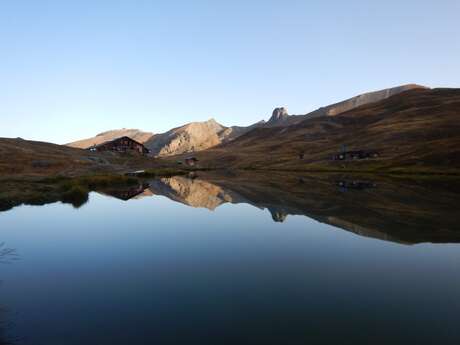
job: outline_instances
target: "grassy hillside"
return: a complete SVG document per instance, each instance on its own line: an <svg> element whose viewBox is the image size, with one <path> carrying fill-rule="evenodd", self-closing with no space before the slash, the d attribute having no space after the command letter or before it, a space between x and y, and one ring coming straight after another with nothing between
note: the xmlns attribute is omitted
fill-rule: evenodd
<svg viewBox="0 0 460 345"><path fill-rule="evenodd" d="M371 171L429 172L452 173L460 173L460 89L414 89L375 103L362 106L335 116L325 116L308 119L298 124L284 128L257 128L229 143L195 154L200 160L200 164L205 167L256 169ZM345 144L346 150L376 150L380 153L380 158L348 161L333 161L332 156L338 153Z"/></svg>
<svg viewBox="0 0 460 345"><path fill-rule="evenodd" d="M98 173L112 173L128 171L132 169L154 167L159 164L151 158L128 154L100 153L59 145L49 143L16 139L0 138L0 176L2 179L9 178L17 178L27 176L34 177L58 175L69 176L77 176Z"/></svg>
<svg viewBox="0 0 460 345"><path fill-rule="evenodd" d="M93 152L49 143L14 139L0 138L0 211L7 210L22 204L40 205L60 201L79 207L87 201L89 192L94 190L105 191L115 187L141 183L140 178L123 176L124 173L145 168L147 177L162 176L169 176L177 174L184 174L189 171L167 168L155 159L134 154L124 154L107 152L103 153Z"/></svg>

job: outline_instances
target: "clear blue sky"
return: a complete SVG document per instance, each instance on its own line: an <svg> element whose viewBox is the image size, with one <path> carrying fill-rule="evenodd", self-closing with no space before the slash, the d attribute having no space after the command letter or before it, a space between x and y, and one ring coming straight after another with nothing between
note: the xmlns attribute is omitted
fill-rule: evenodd
<svg viewBox="0 0 460 345"><path fill-rule="evenodd" d="M213 117L224 125L247 125L268 117L275 106L286 106L292 114L300 114L363 92L412 82L433 86L460 87L460 0L319 1L271 0L198 1L84 0L0 0L0 137L18 137L62 143L93 135L104 130L125 127L161 132L190 121L202 121Z"/></svg>

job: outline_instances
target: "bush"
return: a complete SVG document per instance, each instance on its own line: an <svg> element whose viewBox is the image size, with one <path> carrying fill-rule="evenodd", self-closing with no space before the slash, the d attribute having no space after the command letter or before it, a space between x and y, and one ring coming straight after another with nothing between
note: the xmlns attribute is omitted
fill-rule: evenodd
<svg viewBox="0 0 460 345"><path fill-rule="evenodd" d="M81 186L74 186L69 189L69 190L62 194L62 198L61 201L65 203L69 203L73 205L76 209L80 207L88 201L88 190Z"/></svg>

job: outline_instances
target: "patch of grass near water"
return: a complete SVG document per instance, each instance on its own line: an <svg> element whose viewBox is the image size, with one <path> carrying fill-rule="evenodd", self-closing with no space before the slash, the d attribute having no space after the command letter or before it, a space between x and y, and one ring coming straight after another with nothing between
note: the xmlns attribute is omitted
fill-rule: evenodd
<svg viewBox="0 0 460 345"><path fill-rule="evenodd" d="M58 201L71 204L77 208L87 202L89 191L102 190L111 187L119 187L131 185L136 185L140 182L137 178L118 175L95 175L72 178L63 176L52 176L41 179L9 180L0 185L0 211L9 209L22 204L35 205L41 205Z"/></svg>
<svg viewBox="0 0 460 345"><path fill-rule="evenodd" d="M22 204L35 205L41 205L58 201L71 204L75 207L79 207L86 203L88 199L89 192L94 191L102 191L112 188L131 186L135 186L142 183L142 178L155 177L167 177L188 174L190 170L169 168L159 168L157 169L150 169L138 176L127 176L116 174L95 175L81 176L82 177L51 176L43 178L19 178L3 180L0 186L0 211L7 210Z"/></svg>
<svg viewBox="0 0 460 345"><path fill-rule="evenodd" d="M94 176L90 176L82 177L75 179L75 183L82 186L86 186L90 189L95 189L101 187L118 186L133 185L138 184L139 181L136 178L119 175L98 175Z"/></svg>

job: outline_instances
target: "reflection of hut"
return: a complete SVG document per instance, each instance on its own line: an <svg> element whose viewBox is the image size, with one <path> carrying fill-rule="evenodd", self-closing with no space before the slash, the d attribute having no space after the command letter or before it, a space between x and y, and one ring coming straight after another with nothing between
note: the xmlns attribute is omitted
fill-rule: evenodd
<svg viewBox="0 0 460 345"><path fill-rule="evenodd" d="M376 151L357 150L355 151L345 151L335 155L331 158L334 160L355 160L362 159L377 158L381 155Z"/></svg>
<svg viewBox="0 0 460 345"><path fill-rule="evenodd" d="M142 154L148 154L149 150L142 144L126 136L124 136L119 138L99 144L88 149L91 151L97 151L99 152L104 151L127 152L136 152Z"/></svg>
<svg viewBox="0 0 460 345"><path fill-rule="evenodd" d="M196 157L187 157L185 160L185 164L189 166L195 166L197 164L198 160Z"/></svg>
<svg viewBox="0 0 460 345"><path fill-rule="evenodd" d="M149 187L149 183L144 183L135 186L118 188L113 188L101 191L99 191L103 194L109 195L118 199L126 201L135 197L142 193Z"/></svg>

